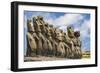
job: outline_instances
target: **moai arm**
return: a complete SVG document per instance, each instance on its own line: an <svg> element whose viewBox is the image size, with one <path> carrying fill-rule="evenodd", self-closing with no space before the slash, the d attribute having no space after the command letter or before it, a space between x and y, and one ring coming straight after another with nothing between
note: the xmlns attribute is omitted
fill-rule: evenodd
<svg viewBox="0 0 100 73"><path fill-rule="evenodd" d="M36 50L37 46L35 40L29 32L28 31L27 35L28 40L27 41L29 44L32 51L33 49L33 52L35 48Z"/></svg>
<svg viewBox="0 0 100 73"><path fill-rule="evenodd" d="M45 41L46 40L44 36L40 33L41 34L39 34L41 39Z"/></svg>
<svg viewBox="0 0 100 73"><path fill-rule="evenodd" d="M37 39L38 41L39 39L39 38L36 33L33 33L33 37Z"/></svg>

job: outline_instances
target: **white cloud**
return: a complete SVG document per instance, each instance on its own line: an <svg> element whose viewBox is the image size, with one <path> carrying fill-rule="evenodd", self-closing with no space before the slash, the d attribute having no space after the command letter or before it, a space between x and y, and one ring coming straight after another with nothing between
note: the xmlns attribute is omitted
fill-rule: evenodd
<svg viewBox="0 0 100 73"><path fill-rule="evenodd" d="M63 32L66 32L67 28L66 26L62 26L58 28L63 30Z"/></svg>
<svg viewBox="0 0 100 73"><path fill-rule="evenodd" d="M61 24L65 25L69 25L74 23L83 18L82 17L80 14L64 14L66 15L59 17L58 20L57 18L55 23L59 25Z"/></svg>
<svg viewBox="0 0 100 73"><path fill-rule="evenodd" d="M32 18L33 17L38 16L42 16L43 18L48 20L52 18L53 18L50 13L44 12L46 13L42 12L33 12Z"/></svg>
<svg viewBox="0 0 100 73"><path fill-rule="evenodd" d="M63 14L65 15L58 17L60 18L52 19L52 17L51 17L47 19L44 20L49 23L54 25L55 27L62 26L66 26L71 25L78 22L78 21L83 19L83 16L80 14Z"/></svg>
<svg viewBox="0 0 100 73"><path fill-rule="evenodd" d="M90 37L90 34L87 32L90 31L90 20L85 20L80 29L81 32L81 36L84 37Z"/></svg>

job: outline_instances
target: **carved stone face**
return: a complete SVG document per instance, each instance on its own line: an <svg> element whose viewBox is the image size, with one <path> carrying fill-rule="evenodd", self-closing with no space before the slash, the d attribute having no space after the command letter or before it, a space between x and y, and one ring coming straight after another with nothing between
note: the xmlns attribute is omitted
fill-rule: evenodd
<svg viewBox="0 0 100 73"><path fill-rule="evenodd" d="M74 31L74 36L76 37L80 37L80 31L76 31L75 33Z"/></svg>
<svg viewBox="0 0 100 73"><path fill-rule="evenodd" d="M68 26L67 29L68 36L71 38L72 38L76 37L74 35L74 31L71 26Z"/></svg>
<svg viewBox="0 0 100 73"><path fill-rule="evenodd" d="M33 22L37 21L36 20L36 17L33 17Z"/></svg>
<svg viewBox="0 0 100 73"><path fill-rule="evenodd" d="M70 31L70 32L73 31L73 30L71 26L69 26L67 27L67 31ZM71 30L71 31L70 30Z"/></svg>
<svg viewBox="0 0 100 73"><path fill-rule="evenodd" d="M61 31L57 29L56 32L56 38L61 41L62 41L62 31Z"/></svg>
<svg viewBox="0 0 100 73"><path fill-rule="evenodd" d="M43 17L41 16L37 16L39 20L43 20Z"/></svg>
<svg viewBox="0 0 100 73"><path fill-rule="evenodd" d="M27 23L28 31L30 31L34 32L34 28L33 25L32 20L27 20Z"/></svg>

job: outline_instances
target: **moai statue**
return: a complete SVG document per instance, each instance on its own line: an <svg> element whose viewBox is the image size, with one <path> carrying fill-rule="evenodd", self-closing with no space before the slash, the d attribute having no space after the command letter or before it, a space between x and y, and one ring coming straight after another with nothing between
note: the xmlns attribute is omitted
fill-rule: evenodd
<svg viewBox="0 0 100 73"><path fill-rule="evenodd" d="M75 39L74 44L76 53L75 51L75 58L82 58L82 54L81 47L81 42L79 36L80 38L80 31L75 31L77 32L74 32Z"/></svg>
<svg viewBox="0 0 100 73"><path fill-rule="evenodd" d="M62 39L62 32L63 31L59 30L57 32L57 36L58 42L57 40L58 45L57 50L57 56L61 57L65 57L65 49Z"/></svg>
<svg viewBox="0 0 100 73"><path fill-rule="evenodd" d="M56 28L52 27L52 29L50 29L51 36L52 40L51 39L52 44L53 54L55 56L57 56L57 48L58 44L56 40L57 39L56 36Z"/></svg>
<svg viewBox="0 0 100 73"><path fill-rule="evenodd" d="M49 49L51 49L51 47L49 43L50 43L48 40L48 26L50 26L46 23L40 26L42 27L41 30L44 38L43 43L43 55L45 56L49 56Z"/></svg>
<svg viewBox="0 0 100 73"><path fill-rule="evenodd" d="M65 52L65 57L70 58L70 57L72 53L72 48L71 50L72 46L72 42L70 38L68 37L67 33L64 33L63 41L64 41L65 50L66 54Z"/></svg>
<svg viewBox="0 0 100 73"><path fill-rule="evenodd" d="M47 36L48 40L47 38L48 50L48 55L53 56L54 52L53 54L54 49L53 51L53 45L52 47L53 43L53 40L51 35L51 31L52 27L49 25L47 29Z"/></svg>
<svg viewBox="0 0 100 73"><path fill-rule="evenodd" d="M31 20L27 20L27 25L28 29L27 36L27 56L36 56L37 45L34 37L33 36L34 31L35 33L32 22Z"/></svg>
<svg viewBox="0 0 100 73"><path fill-rule="evenodd" d="M44 25L39 26L43 28L41 28L42 37L43 49L42 51L44 56L48 56L48 40L46 35L47 33L47 29L46 31L47 27Z"/></svg>
<svg viewBox="0 0 100 73"><path fill-rule="evenodd" d="M77 58L81 58L82 55L81 50L81 43L79 38L80 34L80 32L78 31L74 32L72 28L70 27L67 28L69 39L70 37L71 50L72 53L71 54L70 58L77 59Z"/></svg>
<svg viewBox="0 0 100 73"><path fill-rule="evenodd" d="M65 50L65 57L67 58L70 54L71 53L69 45L66 43L68 41L68 37L65 32L64 34L63 32L62 38L63 36L63 43Z"/></svg>
<svg viewBox="0 0 100 73"><path fill-rule="evenodd" d="M51 39L50 27L48 23L46 23L43 21L44 24L41 26L44 27L40 30L44 31L42 33L45 39L44 42L43 47L44 45L44 52L46 53L43 53L47 56L51 56L52 54L52 40L51 42L52 37Z"/></svg>
<svg viewBox="0 0 100 73"><path fill-rule="evenodd" d="M42 55L42 49L43 49L42 45L42 41L41 37L42 35L41 34L41 30L39 26L37 17L33 17L33 23L37 37L39 38L37 40L36 38L37 48L37 55Z"/></svg>
<svg viewBox="0 0 100 73"><path fill-rule="evenodd" d="M38 46L38 51L37 51L39 55L45 55L46 51L44 50L48 48L47 46L47 42L42 32L40 31L42 31L41 26L44 26L40 23L39 18L40 17L35 17L33 18L34 24L35 29L36 27L35 31L36 29L36 33L39 38L38 42L37 40L38 44L37 42Z"/></svg>
<svg viewBox="0 0 100 73"><path fill-rule="evenodd" d="M68 44L70 48L69 52L70 51L69 59L70 58L74 58L75 57L74 52L75 54L74 42L73 41L75 38L74 33L74 29L73 31L72 27L68 26L67 28L67 32L69 39L67 39L67 44Z"/></svg>

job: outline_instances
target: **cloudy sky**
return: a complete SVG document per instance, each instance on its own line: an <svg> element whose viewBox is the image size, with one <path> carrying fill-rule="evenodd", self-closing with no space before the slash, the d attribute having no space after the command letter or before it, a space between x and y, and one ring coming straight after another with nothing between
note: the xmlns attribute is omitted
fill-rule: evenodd
<svg viewBox="0 0 100 73"><path fill-rule="evenodd" d="M24 19L25 25L24 23L25 28L24 26L25 30L24 34L25 32L26 34L26 29L27 25L26 27L27 19L29 19L35 16L42 16L47 23L48 21L48 23L53 25L55 27L59 29L62 29L65 33L67 26L70 26L68 25L72 26L75 31L79 30L81 34L81 37L80 38L82 42L82 50L89 51L90 49L90 14L80 13L82 14L78 13L69 13L65 12L67 13L59 12L43 12L29 11L24 11ZM25 48L27 47L25 46L24 46ZM26 42L26 39L25 40Z"/></svg>

